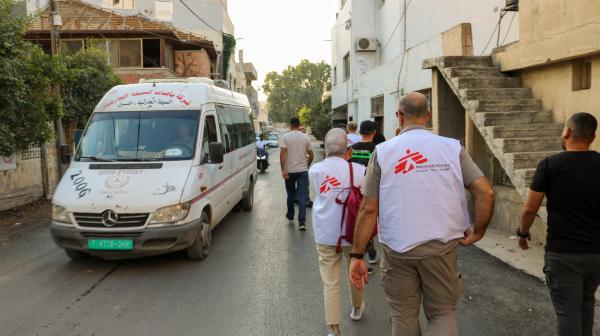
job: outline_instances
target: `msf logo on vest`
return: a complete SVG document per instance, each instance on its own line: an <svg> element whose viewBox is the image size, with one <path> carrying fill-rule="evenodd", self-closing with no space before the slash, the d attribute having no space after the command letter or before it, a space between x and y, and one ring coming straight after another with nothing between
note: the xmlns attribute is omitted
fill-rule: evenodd
<svg viewBox="0 0 600 336"><path fill-rule="evenodd" d="M420 165L428 162L428 159L423 156L420 152L411 152L410 148L405 151L407 155L399 159L395 167L395 173L396 175L400 173L405 174L410 172L415 169L416 165Z"/></svg>
<svg viewBox="0 0 600 336"><path fill-rule="evenodd" d="M333 188L338 187L342 184L334 177L326 176L326 180L325 180L321 183L319 192L321 193L325 193L331 190Z"/></svg>

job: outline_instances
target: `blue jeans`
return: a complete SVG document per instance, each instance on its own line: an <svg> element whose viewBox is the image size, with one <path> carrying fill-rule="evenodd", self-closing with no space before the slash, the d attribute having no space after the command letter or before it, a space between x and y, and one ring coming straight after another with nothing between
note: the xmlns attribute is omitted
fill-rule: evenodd
<svg viewBox="0 0 600 336"><path fill-rule="evenodd" d="M293 220L295 212L294 202L297 193L299 200L307 200L308 180L308 171L303 172L293 173L288 173L289 177L285 183L287 195L287 211L286 216L289 220ZM298 216L298 220L299 224L304 224L306 219L306 202L298 202L299 212Z"/></svg>

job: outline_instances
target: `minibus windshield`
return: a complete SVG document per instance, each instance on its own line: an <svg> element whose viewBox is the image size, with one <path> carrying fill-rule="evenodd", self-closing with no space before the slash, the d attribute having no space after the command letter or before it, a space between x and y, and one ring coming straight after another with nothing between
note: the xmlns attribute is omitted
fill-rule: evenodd
<svg viewBox="0 0 600 336"><path fill-rule="evenodd" d="M106 112L94 113L83 136L75 157L75 161L149 161L188 160L193 158L195 150L200 111L144 111L142 112Z"/></svg>

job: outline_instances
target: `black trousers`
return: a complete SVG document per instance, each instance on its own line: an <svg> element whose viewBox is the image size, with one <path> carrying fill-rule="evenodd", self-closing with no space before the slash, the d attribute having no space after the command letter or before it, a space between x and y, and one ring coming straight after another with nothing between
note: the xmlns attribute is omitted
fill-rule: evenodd
<svg viewBox="0 0 600 336"><path fill-rule="evenodd" d="M600 254L573 254L546 252L544 271L555 311L557 320L557 335L562 336L593 336L593 331L595 300L595 293L600 283Z"/></svg>

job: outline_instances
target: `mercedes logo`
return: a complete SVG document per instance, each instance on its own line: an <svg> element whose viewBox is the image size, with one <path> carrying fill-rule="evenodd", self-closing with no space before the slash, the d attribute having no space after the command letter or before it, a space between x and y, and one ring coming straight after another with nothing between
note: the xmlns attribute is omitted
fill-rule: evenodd
<svg viewBox="0 0 600 336"><path fill-rule="evenodd" d="M102 224L107 227L111 227L115 226L118 222L118 214L111 210L107 210L102 213Z"/></svg>

